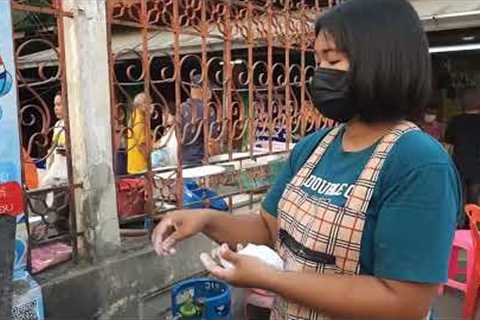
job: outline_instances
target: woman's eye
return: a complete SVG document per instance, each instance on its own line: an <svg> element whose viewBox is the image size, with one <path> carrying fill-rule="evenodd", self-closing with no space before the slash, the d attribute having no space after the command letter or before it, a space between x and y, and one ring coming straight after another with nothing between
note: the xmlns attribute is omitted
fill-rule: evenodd
<svg viewBox="0 0 480 320"><path fill-rule="evenodd" d="M330 66L331 65L335 65L341 62L340 60L332 60L334 61L329 61Z"/></svg>

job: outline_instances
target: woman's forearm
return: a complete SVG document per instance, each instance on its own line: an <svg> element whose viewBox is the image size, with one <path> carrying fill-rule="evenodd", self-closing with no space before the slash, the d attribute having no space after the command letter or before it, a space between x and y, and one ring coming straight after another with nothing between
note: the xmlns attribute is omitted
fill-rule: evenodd
<svg viewBox="0 0 480 320"><path fill-rule="evenodd" d="M232 249L239 243L245 244L250 243L265 245L272 245L272 241L269 230L265 222L261 216L256 214L240 215L234 215L212 212L204 229L203 233L213 240L219 243L227 243Z"/></svg>
<svg viewBox="0 0 480 320"><path fill-rule="evenodd" d="M278 272L273 275L269 275L263 279L264 289L272 291L286 299L317 310L331 316L342 318L369 319L397 319L401 320L412 319L419 320L426 317L435 295L436 285L424 285L384 280L368 276L342 276L320 275L302 272Z"/></svg>

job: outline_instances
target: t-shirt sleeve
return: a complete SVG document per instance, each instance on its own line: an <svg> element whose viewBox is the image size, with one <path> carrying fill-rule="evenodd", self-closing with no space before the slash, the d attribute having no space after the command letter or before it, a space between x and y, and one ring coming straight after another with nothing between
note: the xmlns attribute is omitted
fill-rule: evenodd
<svg viewBox="0 0 480 320"><path fill-rule="evenodd" d="M414 170L405 176L391 188L385 197L378 213L378 219L375 232L374 249L375 258L374 273L376 277L400 281L436 284L446 282L448 275L448 264L452 241L456 225L456 215L459 209L461 196L456 172L452 166L447 164L431 164Z"/></svg>
<svg viewBox="0 0 480 320"><path fill-rule="evenodd" d="M264 199L262 203L262 209L271 215L275 217L278 215L277 211L279 202L287 184L291 181L294 175L294 170L292 164L292 158L294 158L295 150L284 164L280 172L272 186Z"/></svg>

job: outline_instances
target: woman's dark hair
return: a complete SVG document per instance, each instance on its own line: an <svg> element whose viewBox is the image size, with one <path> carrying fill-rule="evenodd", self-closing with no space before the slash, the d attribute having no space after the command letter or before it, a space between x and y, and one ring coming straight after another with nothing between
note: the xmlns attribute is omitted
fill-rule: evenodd
<svg viewBox="0 0 480 320"><path fill-rule="evenodd" d="M429 100L431 92L431 60L428 50L428 42L420 20L415 10L407 0L349 0L334 8L318 18L315 24L315 34L325 33L333 38L338 49L345 52L350 62L350 73L352 94L361 119L368 122L399 120L417 115L425 106Z"/></svg>

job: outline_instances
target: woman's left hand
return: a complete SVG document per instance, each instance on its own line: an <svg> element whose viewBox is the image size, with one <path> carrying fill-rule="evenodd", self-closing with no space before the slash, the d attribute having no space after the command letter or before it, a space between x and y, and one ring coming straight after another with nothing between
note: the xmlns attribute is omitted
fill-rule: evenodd
<svg viewBox="0 0 480 320"><path fill-rule="evenodd" d="M267 289L265 287L269 278L276 270L259 259L251 256L239 254L233 251L224 243L218 251L218 256L232 265L224 268L216 262L209 254L203 252L200 256L202 262L208 271L214 276L229 283L235 287L254 288Z"/></svg>

